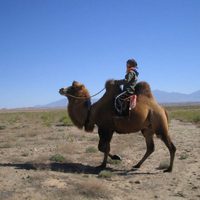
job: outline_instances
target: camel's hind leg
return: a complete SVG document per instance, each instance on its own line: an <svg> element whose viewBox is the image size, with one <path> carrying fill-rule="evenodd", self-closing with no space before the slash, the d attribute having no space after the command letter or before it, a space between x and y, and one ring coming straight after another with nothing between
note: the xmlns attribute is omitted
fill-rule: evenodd
<svg viewBox="0 0 200 200"><path fill-rule="evenodd" d="M132 167L135 168L140 168L140 167L143 163L154 151L154 146L153 135L154 135L153 131L149 129L144 129L146 130L142 130L142 134L144 135L146 142L147 149L145 154L139 162L134 166Z"/></svg>
<svg viewBox="0 0 200 200"><path fill-rule="evenodd" d="M164 131L160 134L159 134L161 138L162 141L164 142L168 149L170 153L170 163L169 167L165 170L163 171L166 172L171 172L173 168L173 164L175 155L176 149L175 145L173 144L169 135L167 134L169 133Z"/></svg>

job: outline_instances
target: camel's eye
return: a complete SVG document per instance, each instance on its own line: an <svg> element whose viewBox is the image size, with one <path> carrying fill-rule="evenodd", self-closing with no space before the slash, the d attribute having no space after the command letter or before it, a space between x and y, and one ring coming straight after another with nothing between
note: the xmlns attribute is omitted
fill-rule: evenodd
<svg viewBox="0 0 200 200"><path fill-rule="evenodd" d="M84 85L79 85L77 86L73 86L74 91L78 91L82 90L83 86Z"/></svg>
<svg viewBox="0 0 200 200"><path fill-rule="evenodd" d="M68 93L72 94L70 93L73 93L74 89L74 88L75 87L72 86L68 87L68 91L67 89Z"/></svg>

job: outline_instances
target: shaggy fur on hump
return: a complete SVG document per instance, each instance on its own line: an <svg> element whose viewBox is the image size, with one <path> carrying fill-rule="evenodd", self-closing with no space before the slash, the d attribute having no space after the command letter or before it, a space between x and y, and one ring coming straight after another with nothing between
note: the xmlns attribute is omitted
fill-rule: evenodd
<svg viewBox="0 0 200 200"><path fill-rule="evenodd" d="M143 95L148 97L149 98L153 98L153 97L150 86L147 82L140 82L136 85L135 90L135 94L138 95Z"/></svg>
<svg viewBox="0 0 200 200"><path fill-rule="evenodd" d="M83 97L91 98L90 97L89 91L84 87L86 86L82 85L83 86L82 91L81 89L78 93L78 96Z"/></svg>
<svg viewBox="0 0 200 200"><path fill-rule="evenodd" d="M135 94L138 95L143 95L149 98L153 98L153 97L150 86L147 82L141 82L137 83L137 84L135 88ZM120 89L119 85L116 84L114 80L108 80L105 85L105 87L107 91L110 90L114 90L118 89L120 93Z"/></svg>
<svg viewBox="0 0 200 200"><path fill-rule="evenodd" d="M78 97L84 97L89 98L90 96L89 92L85 87L84 85L78 82L76 82L74 81L73 85L74 91L74 95L76 95Z"/></svg>

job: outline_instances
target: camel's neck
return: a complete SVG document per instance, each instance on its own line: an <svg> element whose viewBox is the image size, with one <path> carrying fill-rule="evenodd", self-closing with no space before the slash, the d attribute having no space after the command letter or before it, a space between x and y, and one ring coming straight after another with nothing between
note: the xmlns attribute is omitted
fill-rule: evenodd
<svg viewBox="0 0 200 200"><path fill-rule="evenodd" d="M86 121L88 117L88 115L90 108L91 104L90 100L86 101L76 101L78 102L74 101L69 101L68 110L69 115L71 119L75 126L76 126L81 129L82 129L85 124Z"/></svg>

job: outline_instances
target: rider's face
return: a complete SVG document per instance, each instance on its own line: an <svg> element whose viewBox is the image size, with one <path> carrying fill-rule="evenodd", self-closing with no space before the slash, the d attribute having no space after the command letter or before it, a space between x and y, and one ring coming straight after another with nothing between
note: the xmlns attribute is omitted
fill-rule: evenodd
<svg viewBox="0 0 200 200"><path fill-rule="evenodd" d="M136 67L133 65L129 64L125 65L127 66L127 70L134 69Z"/></svg>

